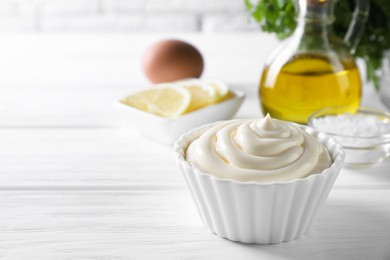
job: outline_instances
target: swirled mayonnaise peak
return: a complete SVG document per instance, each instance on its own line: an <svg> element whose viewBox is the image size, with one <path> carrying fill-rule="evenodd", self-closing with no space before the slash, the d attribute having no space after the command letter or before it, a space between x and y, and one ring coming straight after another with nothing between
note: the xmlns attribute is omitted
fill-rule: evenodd
<svg viewBox="0 0 390 260"><path fill-rule="evenodd" d="M268 114L264 119L256 120L235 120L223 122L209 129L191 143L186 152L186 160L199 169L225 179L231 179L246 182L257 182L264 183L289 181L293 179L302 178L314 173L319 173L330 166L332 162L328 150L312 136L292 124L273 119Z"/></svg>

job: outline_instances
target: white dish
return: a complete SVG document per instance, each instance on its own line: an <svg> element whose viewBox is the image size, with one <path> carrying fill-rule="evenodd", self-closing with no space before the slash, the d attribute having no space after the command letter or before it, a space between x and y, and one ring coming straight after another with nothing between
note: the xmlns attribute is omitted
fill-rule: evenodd
<svg viewBox="0 0 390 260"><path fill-rule="evenodd" d="M332 165L320 173L314 174L304 178L278 183L269 183L243 182L227 179L222 179L201 170L186 161L186 151L191 142L198 138L203 133L216 124L209 124L193 130L181 136L174 146L174 154L179 165L183 176L191 193L201 218L206 228L221 237L234 241L262 244L279 243L292 240L300 237L308 231L318 212L324 204L335 180L342 166L345 154L341 146L332 138L311 128L301 125L297 126L314 137L326 147L330 154L333 161Z"/></svg>
<svg viewBox="0 0 390 260"><path fill-rule="evenodd" d="M241 91L231 90L234 96L217 104L211 105L173 119L163 118L137 109L127 105L119 101L114 105L121 111L124 118L130 126L134 127L143 135L160 142L168 144L172 144L183 134L191 129L195 128L204 124L222 120L231 119L240 107L245 98L245 94Z"/></svg>
<svg viewBox="0 0 390 260"><path fill-rule="evenodd" d="M388 125L390 121L390 112L367 107L360 107L354 114L344 113L349 109L344 107L329 107L316 112L308 119L308 125L319 131L321 131L332 137L342 144L346 153L345 166L363 166L368 165L382 161L390 157L390 132L388 132ZM364 116L367 116L371 117L368 125L365 125L361 122L354 127L351 122L348 122L345 118L341 119L344 121L338 121L337 116L342 116L345 115L357 118ZM378 118L379 121L385 121L387 132L380 134L379 129L384 127L384 125L373 122L373 118ZM369 131L365 136L362 136L358 128ZM333 122L324 121L322 120L328 116L333 117Z"/></svg>

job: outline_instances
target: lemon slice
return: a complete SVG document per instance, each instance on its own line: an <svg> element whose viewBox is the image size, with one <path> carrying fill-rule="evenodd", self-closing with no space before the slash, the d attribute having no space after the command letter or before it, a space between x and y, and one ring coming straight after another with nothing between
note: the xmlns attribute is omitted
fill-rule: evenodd
<svg viewBox="0 0 390 260"><path fill-rule="evenodd" d="M177 117L181 115L187 111L191 101L191 97L189 92L185 89L174 86L160 86L141 91L127 97L123 102L124 103L138 109L163 117L169 118L173 118Z"/></svg>
<svg viewBox="0 0 390 260"><path fill-rule="evenodd" d="M219 80L208 80L204 83L215 89L217 94L217 101L215 102L219 102L223 100L224 100L230 96L230 92L228 87L223 81Z"/></svg>
<svg viewBox="0 0 390 260"><path fill-rule="evenodd" d="M146 90L141 91L129 96L122 100L122 103L126 104L140 110L163 117L170 118L174 118L182 115L222 101L229 98L233 95L225 83L219 80L209 80L205 81L197 79L186 79L184 80L168 83L157 84Z"/></svg>
<svg viewBox="0 0 390 260"><path fill-rule="evenodd" d="M121 100L122 103L133 107L143 111L148 112L148 108L147 104L137 97L138 96L131 95Z"/></svg>
<svg viewBox="0 0 390 260"><path fill-rule="evenodd" d="M196 82L189 82L193 84L189 84L185 83L181 86L185 89L190 93L191 97L191 101L188 108L186 112L191 112L198 109L202 108L215 103L218 99L218 95L216 90L212 87L208 85L204 84L200 84Z"/></svg>

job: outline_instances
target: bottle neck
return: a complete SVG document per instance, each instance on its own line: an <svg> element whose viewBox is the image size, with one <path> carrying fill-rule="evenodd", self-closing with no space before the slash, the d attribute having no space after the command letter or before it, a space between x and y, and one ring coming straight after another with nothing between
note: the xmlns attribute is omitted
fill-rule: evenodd
<svg viewBox="0 0 390 260"><path fill-rule="evenodd" d="M298 16L297 20L298 26L305 27L309 26L310 27L320 28L325 27L329 27L335 21L333 10L334 5L332 0L298 0Z"/></svg>
<svg viewBox="0 0 390 260"><path fill-rule="evenodd" d="M297 26L296 33L305 39L312 43L313 47L320 45L321 46L328 46L329 42L329 37L333 32L332 25L334 20L333 7L333 0L298 0L298 11Z"/></svg>

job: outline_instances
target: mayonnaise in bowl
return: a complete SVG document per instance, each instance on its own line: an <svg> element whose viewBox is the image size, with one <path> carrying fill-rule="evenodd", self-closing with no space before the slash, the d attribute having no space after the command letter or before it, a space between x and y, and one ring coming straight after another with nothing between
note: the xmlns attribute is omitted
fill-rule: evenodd
<svg viewBox="0 0 390 260"><path fill-rule="evenodd" d="M235 120L222 122L209 129L189 145L186 154L186 161L205 172L212 174L223 179L231 179L243 182L252 182L265 183L284 182L295 179L304 178L312 174L321 172L332 164L332 160L326 148L312 136L293 124L274 119L268 115L264 118L256 120Z"/></svg>

